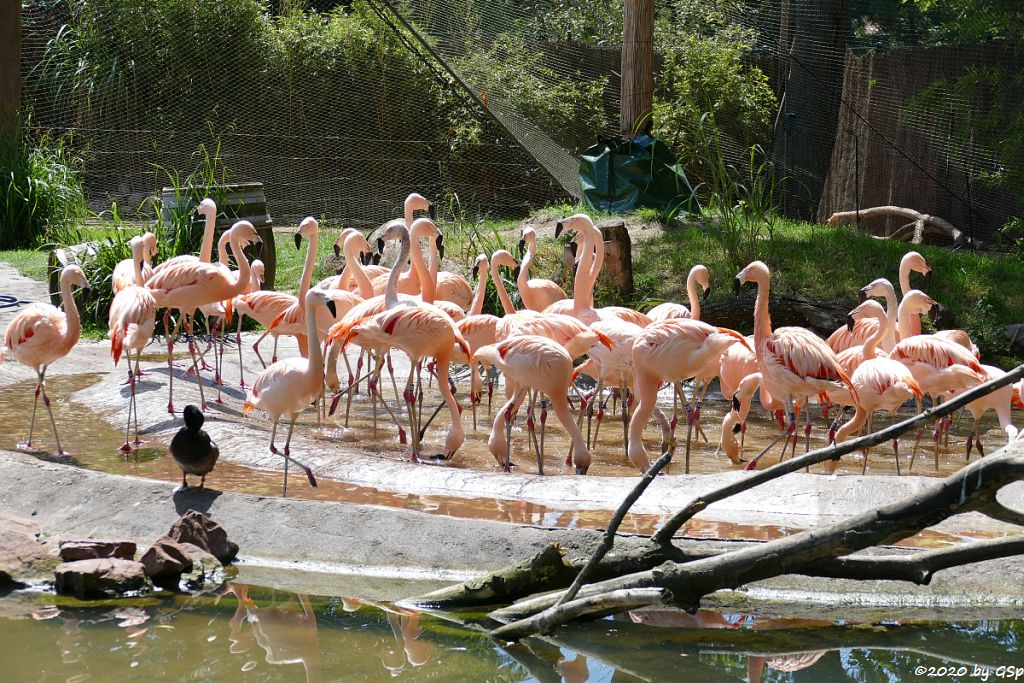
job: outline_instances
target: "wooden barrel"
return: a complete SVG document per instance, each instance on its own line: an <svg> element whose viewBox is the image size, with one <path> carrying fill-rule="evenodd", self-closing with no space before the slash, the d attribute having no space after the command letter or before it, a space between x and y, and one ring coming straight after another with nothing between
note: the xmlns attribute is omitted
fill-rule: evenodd
<svg viewBox="0 0 1024 683"><path fill-rule="evenodd" d="M186 194L180 196L176 188L166 187L160 191L161 219L166 222L172 220L175 213L179 214L183 211L194 211L201 197L221 198L218 204L218 217L216 225L218 233L228 228L238 220L248 220L254 225L263 242L245 250L250 259L258 258L263 261L265 268L264 289L274 289L276 268L276 251L271 217L268 212L263 183L248 183L230 184L213 187L194 187ZM203 223L200 219L193 224L196 230L203 230Z"/></svg>

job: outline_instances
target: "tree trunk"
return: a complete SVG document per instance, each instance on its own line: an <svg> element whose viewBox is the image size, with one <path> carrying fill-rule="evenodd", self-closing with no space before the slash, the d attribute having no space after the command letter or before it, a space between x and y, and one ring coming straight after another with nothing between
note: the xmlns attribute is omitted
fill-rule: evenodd
<svg viewBox="0 0 1024 683"><path fill-rule="evenodd" d="M654 0L624 0L624 25L621 57L620 132L630 138L639 132L650 131L653 94L653 58Z"/></svg>
<svg viewBox="0 0 1024 683"><path fill-rule="evenodd" d="M14 130L20 109L21 85L21 0L0 0L0 135Z"/></svg>

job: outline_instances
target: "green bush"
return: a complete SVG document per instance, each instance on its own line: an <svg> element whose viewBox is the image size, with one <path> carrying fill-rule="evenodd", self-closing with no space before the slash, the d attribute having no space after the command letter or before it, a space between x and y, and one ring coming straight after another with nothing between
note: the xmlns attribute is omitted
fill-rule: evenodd
<svg viewBox="0 0 1024 683"><path fill-rule="evenodd" d="M49 136L34 138L20 125L12 135L0 135L0 249L36 246L48 228L73 224L85 211L85 202L79 175L80 160L70 152L70 138L56 138Z"/></svg>

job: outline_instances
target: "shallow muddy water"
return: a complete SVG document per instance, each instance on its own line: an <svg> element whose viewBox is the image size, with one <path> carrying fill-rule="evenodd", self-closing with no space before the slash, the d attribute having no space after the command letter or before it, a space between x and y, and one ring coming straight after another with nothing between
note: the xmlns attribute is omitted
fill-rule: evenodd
<svg viewBox="0 0 1024 683"><path fill-rule="evenodd" d="M786 619L740 612L701 611L694 615L665 610L633 612L592 623L568 626L547 637L504 647L454 617L415 612L355 598L307 595L233 582L214 594L145 599L89 605L37 593L16 593L0 599L0 637L5 645L4 680L20 681L204 680L319 681L561 681L572 683L587 681L923 681L929 668L954 670L942 680L976 681L987 670L995 681L1000 667L1024 666L1024 621L969 618L953 622L898 620L858 623L821 619Z"/></svg>
<svg viewBox="0 0 1024 683"><path fill-rule="evenodd" d="M301 473L290 478L289 496L303 499L336 501L405 509L466 519L483 519L552 528L605 529L613 511L604 509L563 509L522 500L402 493L319 477L317 488L310 487ZM99 375L57 376L46 383L66 449L72 454L69 458L58 458L41 449L32 452L35 456L99 471L180 483L181 471L167 452L165 442L143 435L143 445L127 457L118 450L124 439L124 434L84 406L65 397L96 382ZM269 496L281 495L281 472L256 469L221 459L207 482L210 487L218 490ZM681 531L682 536L697 538L754 540L770 540L801 531L798 527L767 524L749 524L693 519ZM30 397L33 384L24 382L10 386L0 397L0 410L13 418L0 420L0 448L13 448L25 438L28 416L25 403L13 399ZM621 527L623 533L650 534L662 525L666 517L657 514L629 513ZM932 530L927 530L900 544L918 547L933 547L960 542L963 537ZM37 416L36 442L45 446L53 441L45 415ZM347 449L366 449L366 444L345 443L338 446ZM225 413L207 420L241 420ZM317 439L326 443L331 441L321 433ZM368 452L365 457L382 457Z"/></svg>

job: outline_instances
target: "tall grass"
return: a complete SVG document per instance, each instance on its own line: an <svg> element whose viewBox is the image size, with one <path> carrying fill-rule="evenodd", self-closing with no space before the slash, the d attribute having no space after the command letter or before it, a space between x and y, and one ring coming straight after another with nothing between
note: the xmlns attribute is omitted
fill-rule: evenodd
<svg viewBox="0 0 1024 683"><path fill-rule="evenodd" d="M70 152L70 137L58 138L48 135L34 137L25 125L19 124L13 133L0 135L0 249L36 246L48 228L58 228L70 225L85 213L85 201L79 174L81 161Z"/></svg>

